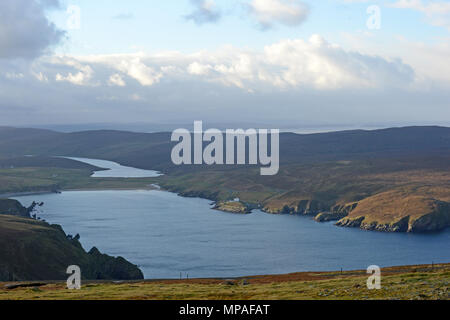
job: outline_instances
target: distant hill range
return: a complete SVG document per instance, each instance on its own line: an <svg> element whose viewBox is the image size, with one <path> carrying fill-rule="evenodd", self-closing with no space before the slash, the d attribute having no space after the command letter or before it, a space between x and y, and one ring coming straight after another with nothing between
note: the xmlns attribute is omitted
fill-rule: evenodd
<svg viewBox="0 0 450 320"><path fill-rule="evenodd" d="M32 160L23 159L27 155L35 155L36 163L45 166L47 156L66 156L104 159L139 168L162 171L165 175L153 180L166 189L187 196L208 198L217 202L217 208L227 210L229 200L239 198L241 204L232 206L244 213L255 207L274 214L305 214L313 216L319 221L336 220L338 225L383 231L420 232L442 230L450 225L450 128L433 126L382 129L369 131L359 130L312 134L281 133L280 138L280 173L275 176L260 176L258 168L250 166L176 166L171 163L170 156L174 143L170 142L170 133L137 133L107 130L66 133L38 129L0 128L0 167L17 164L33 166ZM48 166L60 167L65 164L48 162Z"/></svg>
<svg viewBox="0 0 450 320"><path fill-rule="evenodd" d="M105 130L64 133L41 129L28 129L5 127L0 127L0 155L6 156L39 155L53 155L94 158L109 160L145 169L169 170L173 168L170 158L170 153L174 144L170 142L170 133L139 133L120 131ZM307 134L280 133L280 162L286 164L341 160L350 160L409 156L440 155L450 155L450 128L430 126L426 127L410 127L373 130L356 130L327 133Z"/></svg>

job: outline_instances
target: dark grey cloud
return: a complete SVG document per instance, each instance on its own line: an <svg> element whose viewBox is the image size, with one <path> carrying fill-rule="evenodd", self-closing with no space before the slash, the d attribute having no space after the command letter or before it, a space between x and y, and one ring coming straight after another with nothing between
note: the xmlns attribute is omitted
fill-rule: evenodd
<svg viewBox="0 0 450 320"><path fill-rule="evenodd" d="M194 11L188 15L185 16L186 19L194 21L196 24L201 25L207 23L214 23L220 20L221 16L222 16L221 11L217 9L214 1L210 0L191 0L191 2L194 7Z"/></svg>
<svg viewBox="0 0 450 320"><path fill-rule="evenodd" d="M33 59L47 52L49 48L60 43L65 34L63 30L58 30L56 26L47 19L45 12L47 9L58 8L60 4L58 0L0 0L0 59L13 59L18 58Z"/></svg>

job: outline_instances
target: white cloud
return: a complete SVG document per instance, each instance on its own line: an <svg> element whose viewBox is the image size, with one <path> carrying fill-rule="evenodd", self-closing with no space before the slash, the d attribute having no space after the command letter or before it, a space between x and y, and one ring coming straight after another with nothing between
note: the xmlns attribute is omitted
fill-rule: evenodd
<svg viewBox="0 0 450 320"><path fill-rule="evenodd" d="M450 2L446 1L430 1L424 2L421 0L399 0L394 3L389 5L390 7L402 9L410 9L418 11L424 13L428 22L432 25L436 26L445 27L450 31Z"/></svg>
<svg viewBox="0 0 450 320"><path fill-rule="evenodd" d="M81 71L77 73L70 73L66 76L64 76L58 73L55 78L56 80L60 82L64 81L69 82L76 85L83 85L87 83L87 82L90 78L90 72L93 70L89 67L85 67L87 68L85 70L88 72L83 72Z"/></svg>
<svg viewBox="0 0 450 320"><path fill-rule="evenodd" d="M391 56L400 56L405 64L409 65L414 69L416 78L415 81L416 85L415 88L422 91L431 86L445 87L450 88L450 64L446 62L450 56L450 37L438 39L430 43L426 43L419 41L415 41L401 36L397 36L388 42L384 41L375 41L373 34L362 32L360 33L342 33L342 44L354 51L358 51L365 55L371 55L375 54L386 57Z"/></svg>
<svg viewBox="0 0 450 320"><path fill-rule="evenodd" d="M187 69L190 74L195 75L206 75L211 71L212 67L211 65L207 65L201 64L197 62L194 62L190 64Z"/></svg>
<svg viewBox="0 0 450 320"><path fill-rule="evenodd" d="M125 81L124 81L120 75L121 74L115 74L111 75L109 79L108 84L111 86L118 86L122 87L126 85Z"/></svg>
<svg viewBox="0 0 450 320"><path fill-rule="evenodd" d="M78 72L67 72L65 76L59 72L56 74L55 79L58 82L68 82L78 86L89 85L94 73L92 67L86 64L83 64L73 58L58 57L53 59L56 64L71 68L76 70Z"/></svg>
<svg viewBox="0 0 450 320"><path fill-rule="evenodd" d="M244 90L287 90L291 88L311 88L321 90L334 90L344 88L365 88L408 87L415 79L415 74L413 69L398 59L389 59L346 50L328 42L319 35L312 35L308 41L300 39L282 40L267 46L262 51L246 50L234 47L224 47L218 51L203 51L193 54L185 54L172 52L147 55L141 53L117 55L97 55L74 57L59 57L50 59L50 70L44 71L56 74L56 81L66 81L76 85L105 84L109 86L125 87L127 81L124 77L136 80L140 86L151 87L163 80L180 82L199 81L240 88Z"/></svg>
<svg viewBox="0 0 450 320"><path fill-rule="evenodd" d="M364 55L357 52L346 51L338 46L329 43L317 35L313 35L308 42L300 39L292 40L285 40L265 48L265 55L267 62L280 68L280 72L272 73L265 73L265 78L271 79L275 83L281 86L310 86L321 89L384 87L406 87L414 80L414 72L412 68L398 60L381 58L376 56Z"/></svg>
<svg viewBox="0 0 450 320"><path fill-rule="evenodd" d="M128 60L124 59L117 65L117 69L138 81L141 85L146 86L151 86L154 84L159 82L162 76L162 73L156 71L152 68L143 63L139 57Z"/></svg>
<svg viewBox="0 0 450 320"><path fill-rule="evenodd" d="M275 24L279 23L289 26L296 26L301 24L307 17L309 13L309 8L303 1L295 0L252 0L249 4L250 13L255 17L260 25L264 29L270 28Z"/></svg>

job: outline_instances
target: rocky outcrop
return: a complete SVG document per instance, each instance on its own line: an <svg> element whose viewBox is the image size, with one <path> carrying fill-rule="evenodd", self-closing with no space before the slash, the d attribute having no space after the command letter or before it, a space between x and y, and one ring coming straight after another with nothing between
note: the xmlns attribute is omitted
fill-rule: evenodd
<svg viewBox="0 0 450 320"><path fill-rule="evenodd" d="M365 230L387 232L408 232L408 222L410 217L408 216L400 219L399 221L387 223L380 223L376 221L369 222L365 222L366 217L350 218L344 218L336 223L337 226L348 227L355 227L360 228Z"/></svg>
<svg viewBox="0 0 450 320"><path fill-rule="evenodd" d="M247 214L251 213L251 208L246 204L242 202L236 201L220 201L222 202L218 202L214 205L213 209L232 213L241 214Z"/></svg>
<svg viewBox="0 0 450 320"><path fill-rule="evenodd" d="M28 207L24 207L19 201L11 199L0 199L0 215L8 215L29 218L31 217L36 207L44 205L41 201L41 203L34 202Z"/></svg>
<svg viewBox="0 0 450 320"><path fill-rule="evenodd" d="M97 280L104 280L113 279L120 280L139 279L143 279L143 275L140 269L136 265L132 264L122 257L112 257L108 255L102 253L94 246L88 253L90 260L90 264L86 267L88 272L91 276Z"/></svg>
<svg viewBox="0 0 450 320"><path fill-rule="evenodd" d="M323 203L319 201L310 199L311 200L301 200L293 205L284 205L283 207L279 208L267 206L266 205L263 209L264 212L275 214L287 214L310 215L316 215L323 211L329 210L329 205L328 207Z"/></svg>
<svg viewBox="0 0 450 320"><path fill-rule="evenodd" d="M301 200L297 205L295 208L295 214L311 215L315 215L326 209L326 206L320 202L316 200Z"/></svg>
<svg viewBox="0 0 450 320"><path fill-rule="evenodd" d="M333 212L322 212L317 215L313 218L318 222L323 222L336 221L341 219L347 216L348 214L349 213Z"/></svg>
<svg viewBox="0 0 450 320"><path fill-rule="evenodd" d="M11 199L0 199L0 214L3 215L9 215L23 217L27 218L30 217L30 212L34 207L33 205L33 208L27 208L23 206L22 205L19 201Z"/></svg>
<svg viewBox="0 0 450 320"><path fill-rule="evenodd" d="M314 219L319 222L337 221L338 220L342 219L347 216L353 210L357 207L358 203L354 201L354 203L340 205L336 205L332 207L330 212L323 212L316 215Z"/></svg>
<svg viewBox="0 0 450 320"><path fill-rule="evenodd" d="M357 207L349 213L349 215L339 220L335 225L346 227L357 227L365 230L369 230L387 232L433 232L442 230L450 226L450 203L418 195L412 195L396 191L391 191L378 194L360 201Z"/></svg>

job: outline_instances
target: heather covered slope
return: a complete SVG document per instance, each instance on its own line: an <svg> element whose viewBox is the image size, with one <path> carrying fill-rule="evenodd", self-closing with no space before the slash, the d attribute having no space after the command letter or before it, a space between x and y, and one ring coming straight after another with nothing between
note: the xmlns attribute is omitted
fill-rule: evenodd
<svg viewBox="0 0 450 320"><path fill-rule="evenodd" d="M102 254L95 247L87 253L76 238L68 237L59 225L50 225L44 222L13 215L11 210L6 210L6 205L13 205L14 209L21 205L15 200L0 200L1 209L0 216L0 281L47 280L60 280L67 279L66 268L71 265L80 265L83 279L90 279L131 280L143 278L142 272L134 265L122 258L115 258ZM10 215L1 214L5 212Z"/></svg>

